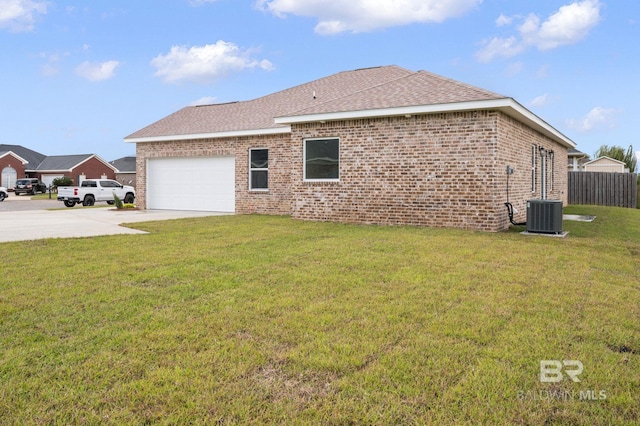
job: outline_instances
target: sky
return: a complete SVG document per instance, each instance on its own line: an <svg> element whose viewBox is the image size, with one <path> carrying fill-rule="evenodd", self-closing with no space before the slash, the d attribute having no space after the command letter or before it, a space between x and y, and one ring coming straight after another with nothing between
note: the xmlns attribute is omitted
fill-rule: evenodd
<svg viewBox="0 0 640 426"><path fill-rule="evenodd" d="M640 0L627 0L325 0L96 0L88 1L38 0L0 0L0 144L21 145L46 155L95 154L108 161L135 154L135 145L122 141L126 136L188 105L220 103L253 99L342 71L382 65L395 65L415 71L425 70L511 97L574 141L579 150L592 156L601 145L634 146L640 159L640 138L637 125L640 118Z"/></svg>

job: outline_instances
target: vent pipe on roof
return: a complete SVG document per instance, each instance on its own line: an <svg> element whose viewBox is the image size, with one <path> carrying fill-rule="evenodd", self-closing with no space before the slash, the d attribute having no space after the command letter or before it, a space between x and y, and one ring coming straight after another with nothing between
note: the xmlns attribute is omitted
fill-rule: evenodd
<svg viewBox="0 0 640 426"><path fill-rule="evenodd" d="M313 94L313 99L316 99L316 92L314 89Z"/></svg>

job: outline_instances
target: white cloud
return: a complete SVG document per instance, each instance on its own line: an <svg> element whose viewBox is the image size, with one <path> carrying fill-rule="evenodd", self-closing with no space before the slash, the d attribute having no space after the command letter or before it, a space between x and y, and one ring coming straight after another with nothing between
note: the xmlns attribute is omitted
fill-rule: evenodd
<svg viewBox="0 0 640 426"><path fill-rule="evenodd" d="M117 61L109 61L101 63L93 63L87 61L78 66L75 71L77 75L91 81L100 81L112 78L115 74L116 68L121 64Z"/></svg>
<svg viewBox="0 0 640 426"><path fill-rule="evenodd" d="M36 14L47 14L47 2L43 1L27 0L0 0L0 28L6 28L14 32L29 31L33 29L35 24L35 18Z"/></svg>
<svg viewBox="0 0 640 426"><path fill-rule="evenodd" d="M271 13L279 17L284 17L290 14L299 16L314 17L319 21L315 28L316 33L327 35L348 31L356 33L373 31L378 29L417 23L438 23L454 17L461 16L483 2L481 0L354 0L346 2L342 0L257 0L256 5L263 10Z"/></svg>
<svg viewBox="0 0 640 426"><path fill-rule="evenodd" d="M564 45L573 44L585 38L590 30L598 24L600 20L600 5L598 0L582 0L562 7L541 24L536 16L530 15L520 29L521 34L525 43L536 47L540 50L549 50Z"/></svg>
<svg viewBox="0 0 640 426"><path fill-rule="evenodd" d="M598 106L589 111L586 116L580 119L571 119L567 121L567 126L572 129L582 132L586 132L602 128L612 128L616 126L616 115L618 111L612 108L604 108Z"/></svg>
<svg viewBox="0 0 640 426"><path fill-rule="evenodd" d="M214 97L210 96L206 96L194 101L189 104L191 106L210 105L216 103L217 99Z"/></svg>
<svg viewBox="0 0 640 426"><path fill-rule="evenodd" d="M234 44L220 40L216 43L188 48L184 46L173 46L167 55L159 55L151 61L151 65L157 69L155 75L170 83L177 83L187 81L191 81L203 83L208 83L224 77L230 73L252 68L259 68L269 71L275 68L269 60L259 60L251 58L252 50L242 50Z"/></svg>
<svg viewBox="0 0 640 426"><path fill-rule="evenodd" d="M552 101L547 93L544 94L539 96L533 99L530 103L531 106L538 107L542 107L547 105Z"/></svg>
<svg viewBox="0 0 640 426"><path fill-rule="evenodd" d="M485 45L483 49L476 53L476 58L481 62L486 63L492 61L496 56L507 57L512 57L517 55L524 51L525 46L520 43L516 37L503 38L495 37L492 40L483 42Z"/></svg>
<svg viewBox="0 0 640 426"><path fill-rule="evenodd" d="M530 47L534 47L540 50L549 50L565 45L575 44L586 37L591 29L595 27L600 21L600 0L581 0L561 7L543 22L537 15L531 14L526 17L518 28L519 37L513 36L506 38L497 37L483 42L484 47L475 56L481 62L489 62L497 57L511 57L523 52ZM496 21L497 26L503 26L511 23L510 19L502 15Z"/></svg>
<svg viewBox="0 0 640 426"><path fill-rule="evenodd" d="M203 5L203 4L212 3L216 2L218 0L189 0L189 4L192 6L196 6L195 7Z"/></svg>
<svg viewBox="0 0 640 426"><path fill-rule="evenodd" d="M514 17L504 16L506 15L502 14L496 19L496 25L499 27L510 25L513 21Z"/></svg>

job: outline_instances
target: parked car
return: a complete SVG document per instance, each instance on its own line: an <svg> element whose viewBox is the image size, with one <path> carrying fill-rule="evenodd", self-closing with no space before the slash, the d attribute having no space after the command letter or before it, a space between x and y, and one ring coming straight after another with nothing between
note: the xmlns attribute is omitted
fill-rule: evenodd
<svg viewBox="0 0 640 426"><path fill-rule="evenodd" d="M35 178L24 178L16 180L16 185L14 189L15 194L19 195L23 193L27 193L35 196L37 192L46 193L47 191L47 185Z"/></svg>
<svg viewBox="0 0 640 426"><path fill-rule="evenodd" d="M3 187L0 187L0 202L4 201L4 199L8 197L8 192L7 188Z"/></svg>
<svg viewBox="0 0 640 426"><path fill-rule="evenodd" d="M135 192L134 187L123 185L114 180L106 179L91 179L83 181L79 187L59 187L57 200L64 202L65 207L72 207L80 203L84 206L93 206L95 202L105 201L110 204L115 202L114 194L126 203L133 203L135 199Z"/></svg>

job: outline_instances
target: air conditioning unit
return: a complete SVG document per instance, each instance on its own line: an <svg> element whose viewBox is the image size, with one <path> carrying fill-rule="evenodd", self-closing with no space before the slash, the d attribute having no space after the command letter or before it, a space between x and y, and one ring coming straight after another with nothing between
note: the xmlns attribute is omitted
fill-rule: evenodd
<svg viewBox="0 0 640 426"><path fill-rule="evenodd" d="M526 231L534 233L546 233L553 234L562 233L563 229L563 217L562 210L563 204L561 200L527 200Z"/></svg>

